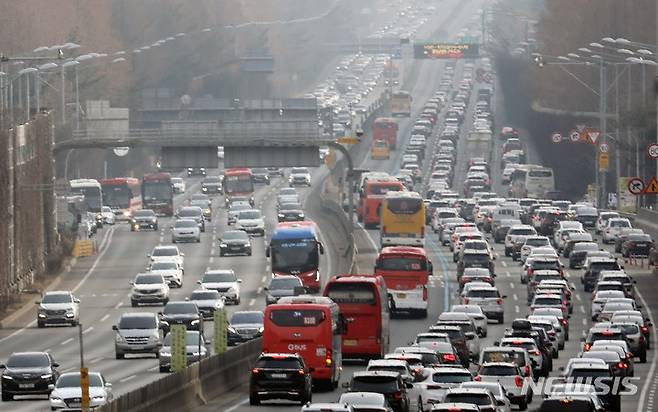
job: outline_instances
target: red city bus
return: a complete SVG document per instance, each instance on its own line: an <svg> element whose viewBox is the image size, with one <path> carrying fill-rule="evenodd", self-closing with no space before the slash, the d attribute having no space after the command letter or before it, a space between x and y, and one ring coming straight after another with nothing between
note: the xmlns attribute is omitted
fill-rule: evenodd
<svg viewBox="0 0 658 412"><path fill-rule="evenodd" d="M311 372L314 383L318 383L332 389L336 387L340 379L342 364L341 335L345 332L346 323L337 304L327 297L306 295L283 297L275 304L268 305L265 310L262 351L266 353L297 353L301 355L308 366L314 370Z"/></svg>
<svg viewBox="0 0 658 412"><path fill-rule="evenodd" d="M141 188L143 207L147 209L152 209L155 213L167 216L173 216L174 202L173 188L170 174L165 172L145 174L143 177Z"/></svg>
<svg viewBox="0 0 658 412"><path fill-rule="evenodd" d="M128 220L132 215L134 211L142 208L142 202L140 186L140 179L129 177L115 177L117 178L104 179L99 181L101 185L103 193L103 203L111 208L115 214L116 218L122 220Z"/></svg>
<svg viewBox="0 0 658 412"><path fill-rule="evenodd" d="M375 119L372 126L373 133L372 140L385 140L388 142L390 150L395 150L397 141L398 125L396 121L392 118L384 117L380 117Z"/></svg>
<svg viewBox="0 0 658 412"><path fill-rule="evenodd" d="M224 176L224 188L227 204L230 202L230 198L234 196L246 196L251 198L253 204L253 195L254 191L253 176L252 172L250 168L233 168L229 169L226 169Z"/></svg>
<svg viewBox="0 0 658 412"><path fill-rule="evenodd" d="M380 179L370 179L366 182L359 201L359 207L357 213L357 217L359 221L363 221L366 228L375 228L380 224L381 216L381 207L387 192L392 191L402 191L406 190L402 182L393 177L388 177Z"/></svg>
<svg viewBox="0 0 658 412"><path fill-rule="evenodd" d="M381 276L363 275L338 275L331 278L325 286L323 294L337 303L348 324L346 333L342 337L342 352L344 357L367 359L382 358L389 350L389 318L388 295L385 282Z"/></svg>
<svg viewBox="0 0 658 412"><path fill-rule="evenodd" d="M423 318L427 316L427 311L429 304L428 281L430 276L433 272L433 266L427 255L426 251L422 248L407 246L393 246L383 248L376 259L374 273L383 277L386 283L390 298L391 312L407 311L419 314Z"/></svg>

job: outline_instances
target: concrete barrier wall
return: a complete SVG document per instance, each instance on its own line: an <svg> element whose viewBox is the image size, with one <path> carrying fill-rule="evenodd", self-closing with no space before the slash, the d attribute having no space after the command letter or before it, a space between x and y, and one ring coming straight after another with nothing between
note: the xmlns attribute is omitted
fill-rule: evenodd
<svg viewBox="0 0 658 412"><path fill-rule="evenodd" d="M261 339L257 339L231 349L226 353L212 356L199 363L194 363L181 372L165 375L161 378L149 384L120 396L108 404L95 410L99 412L159 412L167 410L179 412L188 412L212 399L227 393L247 383L249 378L248 372L261 352L262 344Z"/></svg>

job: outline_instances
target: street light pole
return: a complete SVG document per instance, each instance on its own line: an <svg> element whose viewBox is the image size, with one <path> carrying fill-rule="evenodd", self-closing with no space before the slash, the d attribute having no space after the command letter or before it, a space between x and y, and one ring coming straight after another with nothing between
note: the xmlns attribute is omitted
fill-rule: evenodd
<svg viewBox="0 0 658 412"><path fill-rule="evenodd" d="M604 142L606 142L607 130L607 70L603 58L600 61L600 73L599 110L601 134ZM607 172L603 172L599 178L600 188L597 188L598 192L597 199L597 207L601 207L602 203L601 198L604 202L606 198L606 184ZM599 161L599 155L596 144L595 146L594 144L596 175L599 176L599 170L600 166Z"/></svg>

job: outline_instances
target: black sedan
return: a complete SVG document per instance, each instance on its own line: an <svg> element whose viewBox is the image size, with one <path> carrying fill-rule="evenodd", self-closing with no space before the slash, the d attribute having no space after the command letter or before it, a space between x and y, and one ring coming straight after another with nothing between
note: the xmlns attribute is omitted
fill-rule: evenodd
<svg viewBox="0 0 658 412"><path fill-rule="evenodd" d="M305 214L300 204L296 203L284 203L279 206L278 211L278 222L297 221L303 221L305 218Z"/></svg>

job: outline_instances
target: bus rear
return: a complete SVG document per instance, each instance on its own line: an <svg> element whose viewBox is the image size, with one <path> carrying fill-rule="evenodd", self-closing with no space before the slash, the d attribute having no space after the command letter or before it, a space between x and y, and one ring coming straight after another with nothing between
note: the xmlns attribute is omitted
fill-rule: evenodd
<svg viewBox="0 0 658 412"><path fill-rule="evenodd" d="M397 91L392 94L390 100L390 104L391 116L395 117L397 116L406 117L410 117L411 111L411 103L412 99L410 94L405 91Z"/></svg>
<svg viewBox="0 0 658 412"><path fill-rule="evenodd" d="M321 381L328 385L339 382L342 364L341 333L344 329L344 323L340 315L338 306L328 298L315 296L301 295L301 296L281 298L278 303L270 305L265 308L262 350L266 353L297 353L301 355L308 366L313 369L312 374L314 382Z"/></svg>
<svg viewBox="0 0 658 412"><path fill-rule="evenodd" d="M173 187L170 173L157 173L145 174L143 177L141 187L143 207L147 209L151 209L157 214L168 216L173 216Z"/></svg>
<svg viewBox="0 0 658 412"><path fill-rule="evenodd" d="M395 150L397 142L398 126L397 122L392 118L381 117L374 120L372 127L372 135L373 141L382 140L386 141L388 145L391 150Z"/></svg>
<svg viewBox="0 0 658 412"><path fill-rule="evenodd" d="M364 193L361 195L365 197L363 203L362 219L366 228L375 228L380 224L381 218L381 207L385 197L388 192L398 192L406 190L403 183L394 178L390 178L381 181L377 180L373 181L368 181L365 186Z"/></svg>
<svg viewBox="0 0 658 412"><path fill-rule="evenodd" d="M369 275L339 275L333 277L325 286L323 294L339 305L341 314L345 317L348 324L346 333L342 337L342 352L344 357L367 359L380 358L389 351L389 321L388 298L385 282L382 277Z"/></svg>
<svg viewBox="0 0 658 412"><path fill-rule="evenodd" d="M371 158L375 160L386 160L390 158L390 152L389 143L385 140L374 140L372 144L371 151Z"/></svg>
<svg viewBox="0 0 658 412"><path fill-rule="evenodd" d="M534 168L530 168L525 175L525 187L528 197L537 198L543 198L546 192L550 192L555 190L555 185L553 171L551 168L543 167L538 167Z"/></svg>
<svg viewBox="0 0 658 412"><path fill-rule="evenodd" d="M423 247L424 243L426 216L426 207L421 196L417 192L388 192L384 199L381 211L380 240L382 246L405 245Z"/></svg>
<svg viewBox="0 0 658 412"><path fill-rule="evenodd" d="M230 199L235 196L245 196L251 198L253 204L253 195L254 191L253 176L251 169L247 168L233 168L225 170L224 183L224 190L226 197L227 206L230 202Z"/></svg>
<svg viewBox="0 0 658 412"><path fill-rule="evenodd" d="M429 275L433 274L433 267L424 249L410 246L396 246L392 247L386 247L382 249L375 263L374 273L384 278L390 298L391 312L404 312L408 311L426 318L429 300L428 285Z"/></svg>

